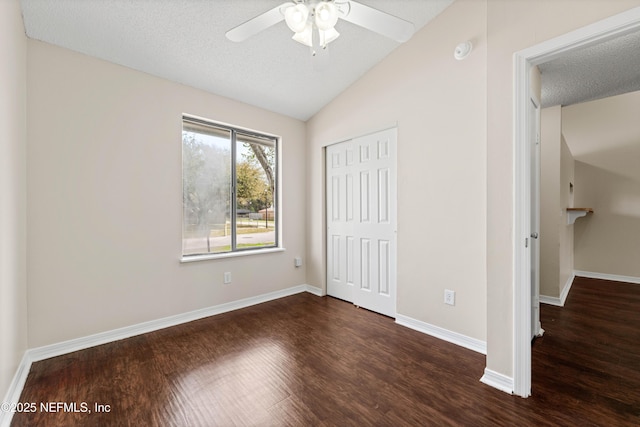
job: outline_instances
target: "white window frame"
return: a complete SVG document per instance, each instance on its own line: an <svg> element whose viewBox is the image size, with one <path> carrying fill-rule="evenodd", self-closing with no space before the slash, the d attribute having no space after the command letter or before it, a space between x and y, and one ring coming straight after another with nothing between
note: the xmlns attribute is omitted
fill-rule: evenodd
<svg viewBox="0 0 640 427"><path fill-rule="evenodd" d="M281 154L282 138L277 135L220 122L188 114L182 114L182 130L185 122L194 123L203 126L208 126L229 131L231 135L230 143L231 147L232 194L231 213L232 247L230 251L214 253L192 254L185 255L182 249L180 262L185 263L204 260L221 259L243 256L280 252L285 250L282 245L281 196ZM236 169L237 165L236 152L237 133L247 136L272 140L275 145L275 194L273 198L274 209L275 245L253 248L237 248L236 217L237 204L236 181ZM181 223L181 249L182 247L184 228ZM184 183L184 172L181 176L181 182ZM264 212L267 217L269 212Z"/></svg>

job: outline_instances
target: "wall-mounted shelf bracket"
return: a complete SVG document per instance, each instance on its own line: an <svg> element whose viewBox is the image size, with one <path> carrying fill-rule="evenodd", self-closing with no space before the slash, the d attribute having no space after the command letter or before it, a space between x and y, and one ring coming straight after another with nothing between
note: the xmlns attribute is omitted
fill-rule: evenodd
<svg viewBox="0 0 640 427"><path fill-rule="evenodd" d="M583 217L587 215L588 213L592 213L594 212L592 208L567 208L567 224L574 224L577 218Z"/></svg>

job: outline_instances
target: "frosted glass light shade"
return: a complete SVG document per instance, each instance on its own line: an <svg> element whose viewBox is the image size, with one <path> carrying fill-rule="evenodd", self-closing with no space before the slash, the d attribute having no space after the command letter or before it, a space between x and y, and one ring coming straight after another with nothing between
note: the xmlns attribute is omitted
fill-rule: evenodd
<svg viewBox="0 0 640 427"><path fill-rule="evenodd" d="M319 30L320 46L324 47L331 42L338 38L340 34L333 28L331 28L327 30Z"/></svg>
<svg viewBox="0 0 640 427"><path fill-rule="evenodd" d="M321 30L326 31L332 28L337 24L338 14L336 6L331 2L322 2L315 6L315 22L318 29Z"/></svg>
<svg viewBox="0 0 640 427"><path fill-rule="evenodd" d="M307 25L307 21L309 13L308 8L303 4L297 4L297 5L288 7L285 11L285 21L290 29L296 33L304 31Z"/></svg>
<svg viewBox="0 0 640 427"><path fill-rule="evenodd" d="M312 26L309 22L302 31L297 32L293 35L292 39L298 42L307 46L312 47L313 42L312 37Z"/></svg>

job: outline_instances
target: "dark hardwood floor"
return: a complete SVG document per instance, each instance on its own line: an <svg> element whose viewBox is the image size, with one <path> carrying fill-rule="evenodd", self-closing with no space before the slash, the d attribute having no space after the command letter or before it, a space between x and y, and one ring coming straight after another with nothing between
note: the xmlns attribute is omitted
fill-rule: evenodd
<svg viewBox="0 0 640 427"><path fill-rule="evenodd" d="M507 395L479 382L485 365L485 356L395 324L392 320L333 298L302 294L34 363L20 401L37 403L37 412L15 414L12 426L340 426L607 426L640 425L640 285L576 279L565 308L542 305L541 317L546 334L533 343L533 396L527 399ZM45 412L40 403L57 410Z"/></svg>

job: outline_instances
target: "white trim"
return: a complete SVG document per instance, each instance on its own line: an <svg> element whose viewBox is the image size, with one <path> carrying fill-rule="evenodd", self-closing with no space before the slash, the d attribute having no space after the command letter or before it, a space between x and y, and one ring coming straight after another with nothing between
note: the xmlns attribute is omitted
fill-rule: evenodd
<svg viewBox="0 0 640 427"><path fill-rule="evenodd" d="M531 349L521 346L522 340L531 338L531 265L530 247L527 243L531 233L531 191L530 154L528 149L529 125L528 105L532 98L530 94L530 73L531 67L526 56L518 52L514 56L514 115L513 138L514 142L513 159L513 186L514 190L513 221L514 230L512 243L513 247L513 322L513 393L526 398L530 395L531 383Z"/></svg>
<svg viewBox="0 0 640 427"><path fill-rule="evenodd" d="M213 254L208 254L185 256L180 257L180 263L187 263L201 261L232 258L236 257L256 255L272 253L283 252L287 249L280 247L274 247L276 248L255 249L221 253Z"/></svg>
<svg viewBox="0 0 640 427"><path fill-rule="evenodd" d="M305 291L320 297L326 296L326 292L322 289L311 285L306 284L308 285L302 285L305 286Z"/></svg>
<svg viewBox="0 0 640 427"><path fill-rule="evenodd" d="M509 394L514 394L514 382L513 378L504 375L486 368L485 367L484 374L480 380L483 383L490 386Z"/></svg>
<svg viewBox="0 0 640 427"><path fill-rule="evenodd" d="M409 328L443 340L486 355L486 342L455 332L403 315L397 314L396 319L396 323Z"/></svg>
<svg viewBox="0 0 640 427"><path fill-rule="evenodd" d="M28 351L26 351L17 369L4 399L1 403L16 403L20 401L20 397L29 372L30 370L32 361L29 356ZM13 412L7 411L0 409L0 427L9 427L11 423L13 415Z"/></svg>
<svg viewBox="0 0 640 427"><path fill-rule="evenodd" d="M563 307L565 305L570 289L577 274L573 273L566 282L561 292L559 297L555 297L540 295L539 301L546 304Z"/></svg>
<svg viewBox="0 0 640 427"><path fill-rule="evenodd" d="M524 247L525 238L529 236L528 223L531 199L528 195L526 187L530 156L527 152L527 103L530 99L529 76L530 68L563 56L567 53L636 31L640 29L640 6L608 18L518 52L514 53L514 164L512 169L514 174L513 237L513 320L513 351L514 393L523 397L529 396L531 392L531 369L530 320L531 316L529 266L528 252Z"/></svg>
<svg viewBox="0 0 640 427"><path fill-rule="evenodd" d="M539 295L539 302L544 304L562 307L564 305L559 297L555 297L543 295Z"/></svg>
<svg viewBox="0 0 640 427"><path fill-rule="evenodd" d="M620 282L624 282L636 284L640 284L640 277L625 276L621 275L616 275L603 273L591 272L576 270L574 272L574 276L579 277L607 280Z"/></svg>
<svg viewBox="0 0 640 427"><path fill-rule="evenodd" d="M40 347L30 349L26 351L10 385L4 402L11 403L19 403L20 396L33 362L112 342L138 335L174 326L196 320L274 300L304 292L308 292L318 296L324 296L324 291L320 288L306 284L289 288L214 306L129 326ZM12 413L0 411L0 427L7 427L11 424Z"/></svg>
<svg viewBox="0 0 640 427"><path fill-rule="evenodd" d="M560 300L563 307L565 303L572 286L573 282L575 278L575 273L572 273L565 284L560 294Z"/></svg>

